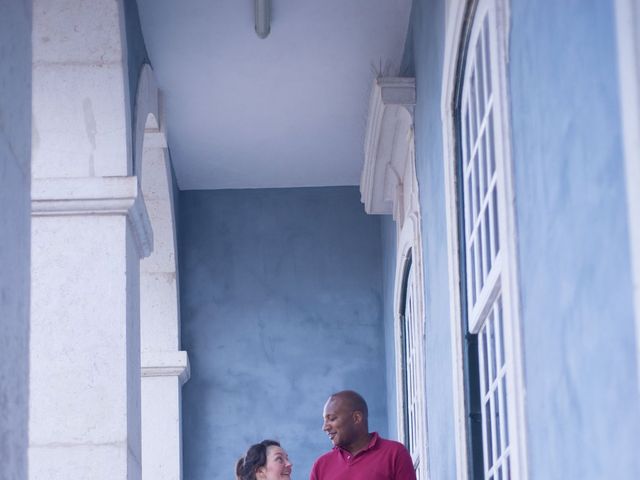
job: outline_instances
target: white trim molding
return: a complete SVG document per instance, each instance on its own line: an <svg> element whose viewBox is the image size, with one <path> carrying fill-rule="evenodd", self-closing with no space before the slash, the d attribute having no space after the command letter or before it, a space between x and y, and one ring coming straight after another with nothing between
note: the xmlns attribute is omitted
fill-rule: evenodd
<svg viewBox="0 0 640 480"><path fill-rule="evenodd" d="M151 254L153 246L153 234L145 204L139 189L137 177L122 177L51 178L43 179L33 178L32 183L32 216L107 215L125 215L131 226L141 259Z"/></svg>
<svg viewBox="0 0 640 480"><path fill-rule="evenodd" d="M465 2L461 1L447 1L445 33L445 48L442 83L441 114L443 138L445 185L445 200L447 231L450 311L452 347L453 387L456 457L456 480L468 480L469 471L465 399L465 383L463 346L465 333L462 326L460 287L460 267L458 254L460 246L458 239L458 216L456 204L456 164L457 160L456 143L456 130L454 114L454 100L457 78L457 69L459 50L462 39L466 11Z"/></svg>
<svg viewBox="0 0 640 480"><path fill-rule="evenodd" d="M632 292L635 310L638 386L640 390L640 86L640 2L636 0L616 0L615 5L616 12L620 103L623 133L626 182L631 257L632 261Z"/></svg>
<svg viewBox="0 0 640 480"><path fill-rule="evenodd" d="M419 480L430 478L430 472L428 454L428 432L426 390L426 352L425 348L426 320L424 277L419 207L408 213L403 222L402 228L398 230L394 292L394 334L396 378L398 382L396 390L398 437L405 440L409 432L405 432L405 407L409 401L414 401L420 409L411 423L417 428L411 435L420 440L420 447L411 446L412 454L419 456L420 464L417 472ZM417 399L406 398L404 388L407 372L403 353L405 349L403 342L407 342L404 322L416 321L420 322L413 325L418 334L413 336L409 341L416 341L413 347L417 352L418 364L413 366L415 372L414 387L419 393ZM406 289L413 289L412 302L412 318L400 315L408 292L403 292L405 271L410 257L411 263L413 286L407 281ZM410 176L416 179L413 168ZM415 194L417 200L417 188Z"/></svg>
<svg viewBox="0 0 640 480"><path fill-rule="evenodd" d="M166 134L158 129L150 128L146 128L144 131L144 149L167 149L168 147L166 136Z"/></svg>
<svg viewBox="0 0 640 480"><path fill-rule="evenodd" d="M365 140L365 160L360 183L361 199L368 214L393 214L396 220L403 215L395 211L393 207L397 191L397 187L401 182L409 147L408 137L413 127L413 109L416 101L415 78L384 77L375 79L370 97L369 110ZM395 202L398 207L403 202Z"/></svg>
<svg viewBox="0 0 640 480"><path fill-rule="evenodd" d="M142 352L141 357L141 376L146 377L179 376L180 386L190 379L190 365L188 355L186 351L167 351L165 352Z"/></svg>
<svg viewBox="0 0 640 480"><path fill-rule="evenodd" d="M508 390L511 397L508 405L515 414L511 427L515 437L513 441L515 451L512 475L520 480L528 480L528 461L526 407L526 389L524 369L524 350L523 346L519 286L518 237L516 219L516 197L511 138L510 97L508 79L510 24L510 0L487 0L495 4L496 30L496 48L499 74L496 79L497 92L502 98L499 111L501 132L496 132L499 139L503 157L504 205L502 213L502 221L505 227L504 256L507 266L502 287L505 294L505 314L511 315L511 321L505 321L505 342L510 343L506 355L512 363L512 389Z"/></svg>

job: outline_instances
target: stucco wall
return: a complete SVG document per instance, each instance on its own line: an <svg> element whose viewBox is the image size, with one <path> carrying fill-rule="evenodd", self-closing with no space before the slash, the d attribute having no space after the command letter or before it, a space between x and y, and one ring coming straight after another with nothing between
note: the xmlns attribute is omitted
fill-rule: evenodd
<svg viewBox="0 0 640 480"><path fill-rule="evenodd" d="M360 391L368 400L371 412L370 427L387 435L384 334L382 320L382 280L380 219L364 214L357 187L291 189L190 191L180 193L180 250L182 341L190 356L192 377L183 389L184 469L186 480L231 479L236 458L252 443L271 436L282 441L294 464L294 478L305 479L316 456L330 449L330 441L321 430L323 405L330 392L349 387Z"/></svg>
<svg viewBox="0 0 640 480"><path fill-rule="evenodd" d="M542 1L512 0L510 69L513 148L526 380L526 400L531 478L622 479L640 478L640 457L637 450L640 421L635 354L635 340L630 281L630 265L621 136L617 93L617 74L613 3L596 0Z"/></svg>
<svg viewBox="0 0 640 480"><path fill-rule="evenodd" d="M454 415L451 355L451 329L449 314L447 243L441 115L440 110L441 80L444 49L444 3L439 0L414 0L409 31L401 70L408 75L415 75L417 99L415 111L416 167L421 208L425 290L426 390L429 470L432 478L445 479L456 479ZM395 226L389 216L383 220L384 275L385 289L385 326L387 349L388 401L394 400L389 405L389 428L393 435L397 435L396 408L396 386L393 346L393 288L395 272Z"/></svg>
<svg viewBox="0 0 640 480"><path fill-rule="evenodd" d="M0 281L0 479L26 479L27 464L28 366L29 287L30 229L30 160L31 136L31 1L2 2L0 6L0 202L0 230L3 245L0 249Z"/></svg>
<svg viewBox="0 0 640 480"><path fill-rule="evenodd" d="M455 458L454 409L452 384L451 343L451 328L449 310L449 285L447 253L447 242L441 114L440 107L444 45L444 0L416 0L413 7L412 20L414 69L416 78L417 100L415 116L416 162L422 221L422 233L426 298L425 304L426 372L427 377L426 392L428 420L429 453L428 458L431 478L446 479L456 479Z"/></svg>

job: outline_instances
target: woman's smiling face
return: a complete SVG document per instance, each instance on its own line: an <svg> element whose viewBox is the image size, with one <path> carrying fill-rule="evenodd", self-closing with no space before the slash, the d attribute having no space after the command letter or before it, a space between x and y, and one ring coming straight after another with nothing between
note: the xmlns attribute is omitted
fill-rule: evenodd
<svg viewBox="0 0 640 480"><path fill-rule="evenodd" d="M269 446L267 449L267 461L265 466L259 468L256 473L256 478L260 480L291 480L292 465L285 450L278 446Z"/></svg>

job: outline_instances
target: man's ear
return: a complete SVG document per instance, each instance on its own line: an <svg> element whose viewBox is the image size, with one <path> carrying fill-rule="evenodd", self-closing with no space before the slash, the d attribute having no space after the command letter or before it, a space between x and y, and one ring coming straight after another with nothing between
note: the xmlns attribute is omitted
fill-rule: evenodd
<svg viewBox="0 0 640 480"><path fill-rule="evenodd" d="M260 479L264 477L264 472L265 468L263 465L262 467L258 467L255 472L255 475L256 479Z"/></svg>
<svg viewBox="0 0 640 480"><path fill-rule="evenodd" d="M362 412L356 410L356 411L353 412L353 420L355 424L357 424L362 423L363 419L363 415Z"/></svg>

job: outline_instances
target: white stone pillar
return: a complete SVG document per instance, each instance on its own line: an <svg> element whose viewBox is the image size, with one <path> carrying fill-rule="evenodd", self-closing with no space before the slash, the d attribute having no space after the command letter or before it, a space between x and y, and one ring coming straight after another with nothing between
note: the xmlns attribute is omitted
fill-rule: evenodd
<svg viewBox="0 0 640 480"><path fill-rule="evenodd" d="M122 176L132 175L130 151L130 125L128 83L122 0L33 0L33 120L32 173L35 178Z"/></svg>
<svg viewBox="0 0 640 480"><path fill-rule="evenodd" d="M143 480L180 480L182 476L181 405L181 387L190 375L187 353L183 350L173 352L147 352L142 354L142 428Z"/></svg>
<svg viewBox="0 0 640 480"><path fill-rule="evenodd" d="M90 479L95 480L137 480L141 478L140 413L139 258L150 251L150 227L135 177L52 179L34 179L32 186L32 313L30 359L29 478L36 480Z"/></svg>
<svg viewBox="0 0 640 480"><path fill-rule="evenodd" d="M142 436L143 480L180 480L182 476L181 433L181 387L189 377L189 364L186 352L180 350L180 330L175 238L175 227L172 196L171 174L164 135L156 131L146 131L141 176L143 189L151 223L154 231L154 252L141 263L141 338L142 360Z"/></svg>
<svg viewBox="0 0 640 480"><path fill-rule="evenodd" d="M33 0L32 242L29 431L29 478L36 480L137 480L141 478L139 272L139 259L151 252L151 230L137 179L131 175L130 120L122 0Z"/></svg>

